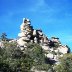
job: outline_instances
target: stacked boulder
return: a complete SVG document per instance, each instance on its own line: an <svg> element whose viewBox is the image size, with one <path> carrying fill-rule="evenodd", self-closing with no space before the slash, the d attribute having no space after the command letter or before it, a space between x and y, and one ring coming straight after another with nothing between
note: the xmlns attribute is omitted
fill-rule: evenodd
<svg viewBox="0 0 72 72"><path fill-rule="evenodd" d="M33 29L31 25L30 26L31 23L29 19L23 18L23 22L20 27L21 32L18 34L19 38L17 41L21 48L22 46L22 48L26 47L26 45L29 41L30 43L30 37L31 39Z"/></svg>

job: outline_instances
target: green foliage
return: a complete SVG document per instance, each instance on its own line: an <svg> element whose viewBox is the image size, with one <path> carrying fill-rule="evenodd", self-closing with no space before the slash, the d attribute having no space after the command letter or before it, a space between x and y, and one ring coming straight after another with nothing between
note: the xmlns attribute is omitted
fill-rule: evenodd
<svg viewBox="0 0 72 72"><path fill-rule="evenodd" d="M43 64L41 65L37 65L36 68L38 70L48 71L51 67L49 64Z"/></svg>
<svg viewBox="0 0 72 72"><path fill-rule="evenodd" d="M34 66L36 64L37 65L41 64L45 62L45 57L44 52L40 45L38 44L28 44L27 47L28 45L27 51L24 51L29 54L29 55L33 60L34 62Z"/></svg>
<svg viewBox="0 0 72 72"><path fill-rule="evenodd" d="M72 54L66 54L61 58L60 59L60 64L55 67L57 68L55 68L57 72L72 72Z"/></svg>
<svg viewBox="0 0 72 72"><path fill-rule="evenodd" d="M38 45L40 44L28 44L26 49L24 51L20 51L22 50L18 47L17 48L17 43L14 43L4 42L4 48L0 48L0 70L3 72L30 72L30 71L33 66L38 67L37 69L40 69L44 70L42 69L47 70L49 68L47 64L45 64L45 57L44 52L41 47L41 46Z"/></svg>
<svg viewBox="0 0 72 72"><path fill-rule="evenodd" d="M4 44L4 48L1 48L0 51L0 66L1 64L0 70L4 72L4 71L7 72L9 72L11 70L11 72L18 72L19 71L24 72L28 72L30 69L32 65L32 60L29 55L24 54L20 49L21 48L18 48L16 43L12 43L6 42ZM9 67L9 68L8 69L8 67ZM2 68L3 68L3 69L2 70ZM8 70L9 70L9 71L8 71Z"/></svg>
<svg viewBox="0 0 72 72"><path fill-rule="evenodd" d="M11 72L11 71L8 64L2 63L0 63L0 72Z"/></svg>

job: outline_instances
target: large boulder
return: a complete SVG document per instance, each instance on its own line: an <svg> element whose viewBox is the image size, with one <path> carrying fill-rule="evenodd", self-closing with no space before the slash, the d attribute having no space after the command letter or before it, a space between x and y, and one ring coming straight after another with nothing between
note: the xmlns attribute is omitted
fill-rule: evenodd
<svg viewBox="0 0 72 72"><path fill-rule="evenodd" d="M17 40L17 43L21 46L23 46L27 44L27 42L23 41L23 38L21 38Z"/></svg>
<svg viewBox="0 0 72 72"><path fill-rule="evenodd" d="M58 49L60 53L64 53L62 54L68 53L68 49L69 50L66 46L60 46Z"/></svg>

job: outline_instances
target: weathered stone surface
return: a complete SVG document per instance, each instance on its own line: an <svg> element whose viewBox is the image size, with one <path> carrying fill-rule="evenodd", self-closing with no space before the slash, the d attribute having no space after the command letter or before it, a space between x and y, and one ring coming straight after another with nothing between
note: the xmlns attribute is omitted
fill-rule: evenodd
<svg viewBox="0 0 72 72"><path fill-rule="evenodd" d="M42 49L46 50L49 50L49 46L44 46L43 44Z"/></svg>
<svg viewBox="0 0 72 72"><path fill-rule="evenodd" d="M33 30L33 35L36 36L37 35L37 31L35 30Z"/></svg>
<svg viewBox="0 0 72 72"><path fill-rule="evenodd" d="M59 52L60 52L64 54L68 52L68 48L65 46L61 46L58 48Z"/></svg>
<svg viewBox="0 0 72 72"><path fill-rule="evenodd" d="M21 46L23 46L28 43L25 41L24 42L22 38L21 38L17 40L17 43Z"/></svg>
<svg viewBox="0 0 72 72"><path fill-rule="evenodd" d="M38 43L36 36L34 39L34 43Z"/></svg>
<svg viewBox="0 0 72 72"><path fill-rule="evenodd" d="M45 55L48 56L46 57L53 59L54 57L55 56L51 53Z"/></svg>

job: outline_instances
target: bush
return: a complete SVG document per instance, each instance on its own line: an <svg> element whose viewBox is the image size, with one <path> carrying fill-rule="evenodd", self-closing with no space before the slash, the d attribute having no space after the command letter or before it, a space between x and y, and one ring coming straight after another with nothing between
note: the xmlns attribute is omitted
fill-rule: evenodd
<svg viewBox="0 0 72 72"><path fill-rule="evenodd" d="M61 58L60 59L60 64L56 66L55 70L58 72L72 72L72 54L66 54Z"/></svg>

